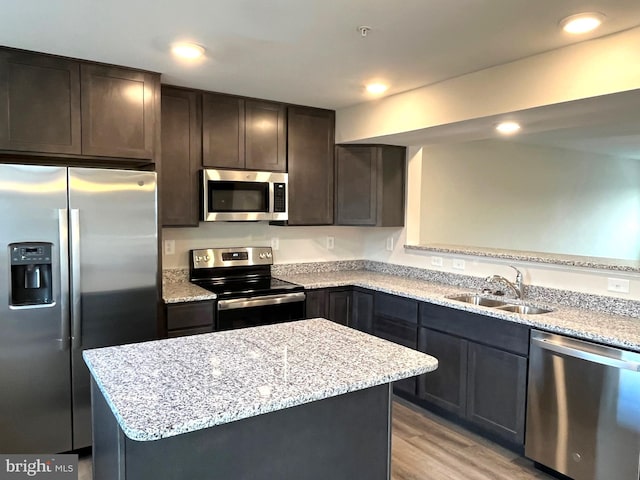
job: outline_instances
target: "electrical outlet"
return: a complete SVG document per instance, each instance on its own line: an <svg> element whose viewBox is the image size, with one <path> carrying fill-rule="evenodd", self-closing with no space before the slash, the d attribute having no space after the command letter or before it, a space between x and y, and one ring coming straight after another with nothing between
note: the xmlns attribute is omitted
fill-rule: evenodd
<svg viewBox="0 0 640 480"><path fill-rule="evenodd" d="M389 236L386 240L386 250L389 251L393 251L394 247L394 238L393 236Z"/></svg>
<svg viewBox="0 0 640 480"><path fill-rule="evenodd" d="M608 291L623 293L629 293L630 285L629 280L614 278L608 278L608 288L607 286Z"/></svg>
<svg viewBox="0 0 640 480"><path fill-rule="evenodd" d="M437 266L442 267L443 265L443 261L442 257L432 257L431 259L431 263L433 266Z"/></svg>
<svg viewBox="0 0 640 480"><path fill-rule="evenodd" d="M461 270L465 270L465 260L461 259L453 259L452 264L452 268L455 269Z"/></svg>
<svg viewBox="0 0 640 480"><path fill-rule="evenodd" d="M326 247L328 250L332 250L334 248L335 238L332 236L327 236L326 239Z"/></svg>
<svg viewBox="0 0 640 480"><path fill-rule="evenodd" d="M175 253L175 240L165 240L164 243L164 251L165 255L174 255Z"/></svg>
<svg viewBox="0 0 640 480"><path fill-rule="evenodd" d="M277 237L272 237L271 240L271 246L272 250L276 251L279 250L279 238Z"/></svg>

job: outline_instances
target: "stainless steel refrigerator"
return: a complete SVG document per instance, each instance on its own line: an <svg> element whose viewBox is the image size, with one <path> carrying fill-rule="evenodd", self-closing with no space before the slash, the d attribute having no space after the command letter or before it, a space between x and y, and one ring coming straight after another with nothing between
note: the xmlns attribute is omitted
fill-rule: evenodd
<svg viewBox="0 0 640 480"><path fill-rule="evenodd" d="M55 453L78 449L91 445L90 377L80 354L83 349L149 340L156 337L157 281L157 207L156 174L152 172L3 164L0 168L0 453Z"/></svg>

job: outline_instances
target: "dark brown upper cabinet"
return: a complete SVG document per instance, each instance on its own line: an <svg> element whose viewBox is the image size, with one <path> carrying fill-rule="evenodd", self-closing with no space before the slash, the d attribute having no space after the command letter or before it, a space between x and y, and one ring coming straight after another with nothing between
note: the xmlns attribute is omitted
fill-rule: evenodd
<svg viewBox="0 0 640 480"><path fill-rule="evenodd" d="M8 150L66 154L81 154L80 79L78 62L47 56L8 50L0 52L0 149Z"/></svg>
<svg viewBox="0 0 640 480"><path fill-rule="evenodd" d="M202 134L203 140L203 154L202 163L203 167L277 171L286 171L286 107L279 103L247 99L221 94L203 93L203 114Z"/></svg>
<svg viewBox="0 0 640 480"><path fill-rule="evenodd" d="M286 108L283 104L261 101L245 100L245 168L252 170L286 171Z"/></svg>
<svg viewBox="0 0 640 480"><path fill-rule="evenodd" d="M200 96L197 92L162 86L162 134L162 168L160 173L161 217L163 226L198 226L199 220L198 190L199 186L198 179L202 161L201 134L201 119Z"/></svg>
<svg viewBox="0 0 640 480"><path fill-rule="evenodd" d="M334 220L334 187L335 111L302 107L288 107L288 140L287 155L288 159L289 213L288 225L332 225Z"/></svg>
<svg viewBox="0 0 640 480"><path fill-rule="evenodd" d="M155 112L154 106L157 75L149 73L114 67L89 64L81 64L82 115L82 153L86 155L142 159L152 159L154 154Z"/></svg>
<svg viewBox="0 0 640 480"><path fill-rule="evenodd" d="M202 163L203 167L227 168L244 168L245 147L244 138L245 127L244 110L244 100L238 97L209 93L204 93L202 100Z"/></svg>
<svg viewBox="0 0 640 480"><path fill-rule="evenodd" d="M336 147L336 199L335 212L337 225L353 225L391 227L404 225L405 177L405 161L406 151L405 147L382 145L341 145Z"/></svg>

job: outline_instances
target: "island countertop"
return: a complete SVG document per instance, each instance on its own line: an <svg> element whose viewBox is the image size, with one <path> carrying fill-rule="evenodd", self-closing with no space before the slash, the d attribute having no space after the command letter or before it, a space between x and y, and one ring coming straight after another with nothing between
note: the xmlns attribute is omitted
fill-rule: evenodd
<svg viewBox="0 0 640 480"><path fill-rule="evenodd" d="M87 350L82 353L95 381L125 434L132 440L149 441L190 432L382 384L432 371L437 368L437 359L430 356L323 319L312 319L279 324L134 344Z"/></svg>

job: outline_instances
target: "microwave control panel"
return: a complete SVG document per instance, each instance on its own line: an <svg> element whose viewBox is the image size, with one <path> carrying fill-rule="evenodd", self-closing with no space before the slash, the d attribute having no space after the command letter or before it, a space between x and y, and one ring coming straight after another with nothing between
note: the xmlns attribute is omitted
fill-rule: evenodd
<svg viewBox="0 0 640 480"><path fill-rule="evenodd" d="M274 183L274 212L278 213L282 212L286 212L286 183Z"/></svg>

